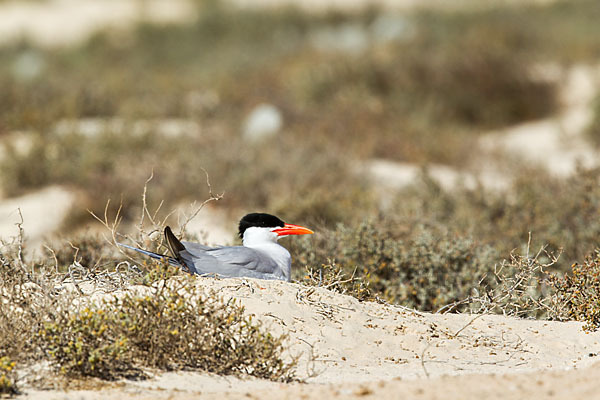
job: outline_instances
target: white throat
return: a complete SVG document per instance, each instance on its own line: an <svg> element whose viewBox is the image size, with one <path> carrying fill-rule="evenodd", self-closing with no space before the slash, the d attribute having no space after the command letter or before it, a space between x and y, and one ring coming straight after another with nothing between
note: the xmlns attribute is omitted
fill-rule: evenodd
<svg viewBox="0 0 600 400"><path fill-rule="evenodd" d="M242 240L243 240L243 245L247 247L253 247L259 245L270 243L277 243L278 237L276 233L272 232L270 228L254 227L250 227L245 230Z"/></svg>
<svg viewBox="0 0 600 400"><path fill-rule="evenodd" d="M277 243L279 238L277 234L273 232L268 228L250 227L245 230L243 237L243 246L252 248L265 254L272 258L279 267L284 278L289 281L291 276L291 256L287 249Z"/></svg>

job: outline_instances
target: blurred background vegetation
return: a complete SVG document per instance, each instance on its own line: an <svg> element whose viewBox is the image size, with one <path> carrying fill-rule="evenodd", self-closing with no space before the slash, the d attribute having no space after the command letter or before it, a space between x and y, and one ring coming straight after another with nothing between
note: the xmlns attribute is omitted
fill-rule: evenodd
<svg viewBox="0 0 600 400"><path fill-rule="evenodd" d="M451 10L424 9L400 12L378 7L312 13L292 7L243 9L215 1L194 2L199 17L192 23L161 25L141 22L131 30L103 30L77 46L45 49L26 39L0 47L0 139L6 148L0 160L0 184L4 198L19 196L56 183L78 193L77 202L61 230L66 235L94 222L86 209L101 215L108 199L122 199L125 222L138 222L142 187L153 170L154 178L148 187L150 209L165 201L165 211L185 202L208 198L204 168L209 174L213 191L226 193L218 204L234 221L248 211L268 211L283 219L315 228L316 236L285 243L293 253L296 278L301 278L305 268L337 265L349 273L356 270L382 298L429 310L468 295L472 287L515 249L521 252L532 232L534 248L548 243L550 251L564 252L554 268L563 272L599 247L600 169L580 167L572 175L556 177L540 166L531 165L510 154L483 151L480 139L513 125L557 116L561 111L560 86L563 81L543 73L546 69L564 71L575 65L597 65L600 59L600 3L596 0L570 0L538 5L502 5ZM475 174L491 163L510 184L502 190L493 190L480 182L473 185L457 182L451 190L429 176L427 165L441 165ZM424 168L411 183L388 191L363 168L369 161L382 159ZM595 107L596 116L586 131L590 148L600 141L600 107ZM28 138L25 151L16 145L15 136Z"/></svg>

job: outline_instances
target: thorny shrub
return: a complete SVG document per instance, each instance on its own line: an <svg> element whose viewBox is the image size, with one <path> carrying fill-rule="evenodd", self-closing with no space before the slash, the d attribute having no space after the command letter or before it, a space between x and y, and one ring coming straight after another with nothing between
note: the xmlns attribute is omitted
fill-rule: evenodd
<svg viewBox="0 0 600 400"><path fill-rule="evenodd" d="M51 303L48 298L44 296L43 291L38 291L37 288L48 288L45 273L40 269L23 261L20 246L15 242L7 243L0 240L0 333L0 357L6 357L20 364L24 354L35 355L35 347L30 340L31 334L36 325L36 319L45 312L45 306Z"/></svg>
<svg viewBox="0 0 600 400"><path fill-rule="evenodd" d="M560 255L556 255L547 251L545 245L535 254L530 254L531 237L524 254L519 254L515 251L511 252L510 258L494 266L494 270L491 272L474 287L470 296L458 302L447 305L438 311L448 312L455 308L461 309L466 303L470 312L479 313L493 313L516 317L551 318L556 320L559 313L554 291L548 284L548 280L553 276L547 271L555 265Z"/></svg>
<svg viewBox="0 0 600 400"><path fill-rule="evenodd" d="M354 227L338 226L335 230L317 232L311 241L296 241L292 244L296 264L304 265L306 272L302 275L297 267L295 277L304 284L326 287L362 300L382 300L425 311L489 313L518 317L543 318L558 320L585 320L595 327L600 326L600 309L596 305L600 291L600 256L589 258L584 266L575 265L572 274L561 277L558 261L562 253L549 250L547 245L541 246L537 253L531 253L531 235L521 251L514 249L506 260L490 247L441 228L402 225L398 220L368 220ZM331 254L337 254L337 259L317 267L317 262Z"/></svg>

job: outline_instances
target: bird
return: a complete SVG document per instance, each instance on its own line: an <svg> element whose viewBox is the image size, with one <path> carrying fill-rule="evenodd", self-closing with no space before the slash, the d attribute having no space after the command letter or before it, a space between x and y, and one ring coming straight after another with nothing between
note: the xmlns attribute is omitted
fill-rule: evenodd
<svg viewBox="0 0 600 400"><path fill-rule="evenodd" d="M285 223L279 218L273 215L265 213L250 213L241 218L239 225L239 235L242 240L242 246L226 246L212 247L197 243L181 241L174 235L170 227L166 226L164 230L165 240L171 256L156 253L120 243L118 245L138 252L156 259L166 259L172 265L179 266L193 274L209 276L254 278L272 280L291 281L291 256L288 250L276 242L281 238L290 235L314 234L313 231L303 226Z"/></svg>

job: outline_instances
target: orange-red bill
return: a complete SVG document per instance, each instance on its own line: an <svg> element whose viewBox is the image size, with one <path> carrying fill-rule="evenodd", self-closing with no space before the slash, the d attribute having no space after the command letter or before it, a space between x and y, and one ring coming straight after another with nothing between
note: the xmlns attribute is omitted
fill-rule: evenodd
<svg viewBox="0 0 600 400"><path fill-rule="evenodd" d="M289 224L285 223L284 227L273 230L273 232L277 233L278 236L292 235L313 234L314 232L308 228L297 225Z"/></svg>

